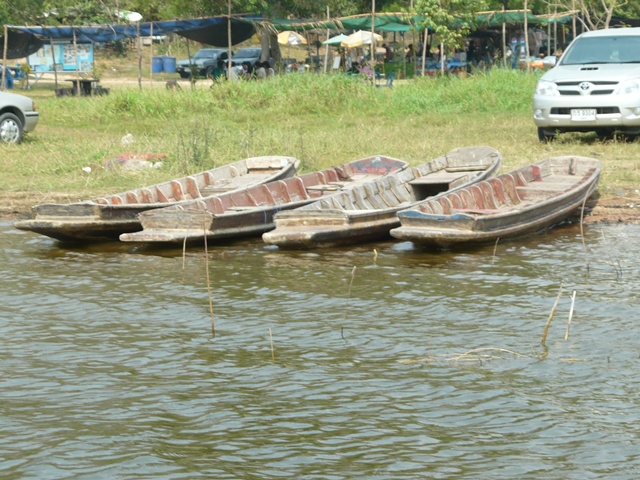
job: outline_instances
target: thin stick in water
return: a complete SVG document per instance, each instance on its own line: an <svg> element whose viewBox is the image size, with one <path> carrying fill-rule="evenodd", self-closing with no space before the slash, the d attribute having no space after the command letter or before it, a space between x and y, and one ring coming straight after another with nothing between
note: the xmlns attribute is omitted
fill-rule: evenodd
<svg viewBox="0 0 640 480"><path fill-rule="evenodd" d="M275 361L275 356L273 343L272 332L271 328L269 328L270 341L272 357L272 361L276 362Z"/></svg>
<svg viewBox="0 0 640 480"><path fill-rule="evenodd" d="M213 306L212 298L210 277L209 266L208 247L206 229L206 216L203 219L204 246L206 277L210 311L212 336L215 337L215 326Z"/></svg>
<svg viewBox="0 0 640 480"><path fill-rule="evenodd" d="M570 328L571 324L574 307L576 294L576 291L574 290L571 297L571 305L568 319L566 331L565 336L565 341L567 341L569 337Z"/></svg>
<svg viewBox="0 0 640 480"><path fill-rule="evenodd" d="M542 347L546 347L546 340L549 328L556 308L559 302L562 292L562 283L559 290L558 295L551 311L546 325L543 334L541 342Z"/></svg>
<svg viewBox="0 0 640 480"><path fill-rule="evenodd" d="M587 267L587 274L590 270L590 265L589 260L588 253L585 241L584 232L584 225L583 221L584 217L584 211L585 207L589 194L587 193L584 198L582 204L581 209L580 222L580 226L581 238L584 251L586 265Z"/></svg>
<svg viewBox="0 0 640 480"><path fill-rule="evenodd" d="M492 264L494 264L495 260L498 243L500 239L500 237L499 236L496 240L494 247L492 259Z"/></svg>
<svg viewBox="0 0 640 480"><path fill-rule="evenodd" d="M182 267L183 271L185 270L186 254L186 249L187 237L185 236L183 243L182 257L183 261Z"/></svg>

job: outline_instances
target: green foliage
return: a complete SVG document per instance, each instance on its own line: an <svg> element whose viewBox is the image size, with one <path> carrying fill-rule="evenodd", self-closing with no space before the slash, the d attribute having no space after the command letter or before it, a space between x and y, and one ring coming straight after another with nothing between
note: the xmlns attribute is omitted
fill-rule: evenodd
<svg viewBox="0 0 640 480"><path fill-rule="evenodd" d="M424 27L428 27L430 31L434 33L436 43L442 43L449 49L454 49L461 46L465 38L469 33L473 24L473 14L487 5L482 1L472 0L416 0L415 7L415 11L419 14L425 16L425 22Z"/></svg>

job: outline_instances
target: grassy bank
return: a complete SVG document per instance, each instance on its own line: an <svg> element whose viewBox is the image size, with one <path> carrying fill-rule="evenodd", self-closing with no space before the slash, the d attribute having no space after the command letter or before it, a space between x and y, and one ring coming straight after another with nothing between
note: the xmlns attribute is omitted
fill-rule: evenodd
<svg viewBox="0 0 640 480"><path fill-rule="evenodd" d="M572 154L598 157L605 163L600 191L608 193L637 188L640 178L636 159L638 143L599 142L594 135L570 135L548 145L539 143L531 115L531 96L537 77L519 72L496 70L465 78L416 79L392 88L373 88L360 79L338 75L288 75L266 82L226 82L209 89L207 80L200 81L196 90L183 81L181 90L151 88L146 80L141 91L135 82L111 84L111 95L91 98L55 97L51 87L39 85L28 94L36 100L41 117L38 127L20 146L1 146L2 190L13 196L26 195L35 202L51 199L71 201L158 182L249 156L281 154L302 159L302 169L307 171L378 153L398 157L417 164L445 153L454 147L485 144L502 150L505 170L551 155ZM132 173L102 168L106 160L124 152L168 154L162 168ZM123 146L120 139L129 132L135 137L135 144ZM92 166L90 175L81 169Z"/></svg>

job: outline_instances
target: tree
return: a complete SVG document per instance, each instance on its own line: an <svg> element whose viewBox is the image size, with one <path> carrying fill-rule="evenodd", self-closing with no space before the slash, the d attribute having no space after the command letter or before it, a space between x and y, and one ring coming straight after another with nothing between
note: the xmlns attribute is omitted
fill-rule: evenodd
<svg viewBox="0 0 640 480"><path fill-rule="evenodd" d="M625 10L624 7L629 3L628 0L564 0L559 3L552 4L557 5L566 11L579 10L581 14L576 17L586 30L594 30L608 28L614 13L624 14ZM632 5L629 11L638 13L636 5Z"/></svg>
<svg viewBox="0 0 640 480"><path fill-rule="evenodd" d="M474 19L474 13L487 7L483 1L465 0L415 0L415 13L424 16L425 20L422 26L429 29L433 36L433 39L439 43L446 49L454 49L461 46L472 28ZM423 67L425 62L426 44L421 53L423 58Z"/></svg>

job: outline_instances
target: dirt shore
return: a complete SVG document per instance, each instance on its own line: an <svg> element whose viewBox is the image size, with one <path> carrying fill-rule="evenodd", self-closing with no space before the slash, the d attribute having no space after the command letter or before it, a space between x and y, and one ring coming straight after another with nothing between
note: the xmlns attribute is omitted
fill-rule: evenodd
<svg viewBox="0 0 640 480"><path fill-rule="evenodd" d="M588 224L617 224L621 223L634 224L640 224L640 190L636 190L613 195L603 195L598 198L590 200L587 205L588 209L583 221ZM42 203L69 203L69 194L52 194L44 195L40 193L26 192L2 192L0 196L0 218L15 220L28 218L32 217L31 206Z"/></svg>

